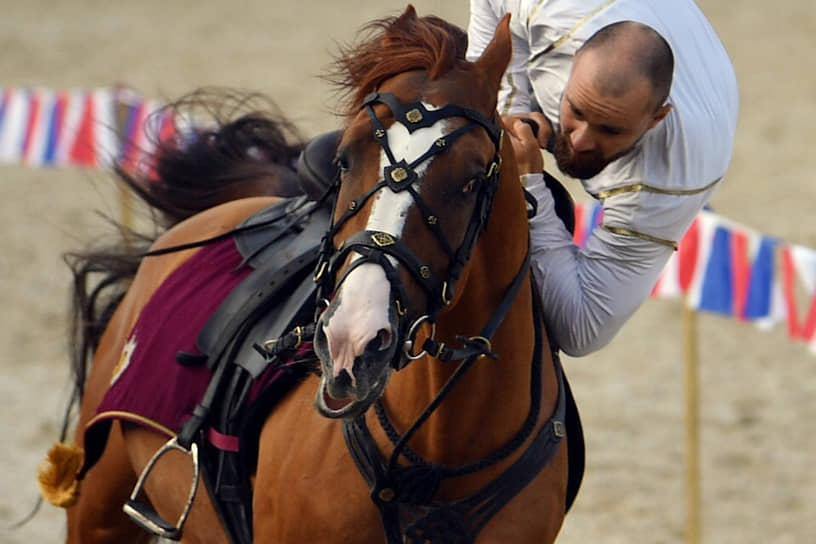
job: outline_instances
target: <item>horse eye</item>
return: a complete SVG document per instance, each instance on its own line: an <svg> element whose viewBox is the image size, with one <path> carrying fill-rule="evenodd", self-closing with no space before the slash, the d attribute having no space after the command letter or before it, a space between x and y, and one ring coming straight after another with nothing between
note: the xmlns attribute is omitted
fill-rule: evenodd
<svg viewBox="0 0 816 544"><path fill-rule="evenodd" d="M471 179L462 187L461 192L465 194L473 192L476 188L479 181L479 177L475 177Z"/></svg>

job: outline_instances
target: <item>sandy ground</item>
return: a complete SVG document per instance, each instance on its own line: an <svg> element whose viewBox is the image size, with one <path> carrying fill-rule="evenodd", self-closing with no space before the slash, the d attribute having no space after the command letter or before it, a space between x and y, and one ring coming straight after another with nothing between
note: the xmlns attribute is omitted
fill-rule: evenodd
<svg viewBox="0 0 816 544"><path fill-rule="evenodd" d="M5 2L0 25L0 86L92 87L124 83L156 98L173 97L201 85L230 85L268 92L308 136L336 127L338 121L330 114L333 97L320 77L338 40L348 40L363 21L397 12L404 6L396 0L327 2L215 1L196 3L149 0L128 4L96 0ZM64 535L62 511L47 506L25 527L12 532L5 528L27 512L36 499L35 468L55 437L68 390L64 327L69 276L59 254L101 234L94 208L118 214L118 200L106 173L2 166L0 170L0 343L0 416L4 438L0 456L0 543L59 543ZM802 543L816 541L815 439L812 432L816 411L816 357L787 339L783 327L768 333L725 318L703 314L699 320L701 453L703 541L714 543ZM685 541L684 471L684 326L680 303L649 301L608 348L597 355L565 362L586 424L588 467L582 492L563 529L560 543L623 542L678 543ZM700 2L732 55L741 84L741 118L732 169L712 204L719 213L791 242L816 247L816 232L810 224L816 193L816 161L811 150L816 122L816 4L809 0L787 0L783 2L704 0ZM415 1L420 13L434 12L462 25L467 21L467 1Z"/></svg>

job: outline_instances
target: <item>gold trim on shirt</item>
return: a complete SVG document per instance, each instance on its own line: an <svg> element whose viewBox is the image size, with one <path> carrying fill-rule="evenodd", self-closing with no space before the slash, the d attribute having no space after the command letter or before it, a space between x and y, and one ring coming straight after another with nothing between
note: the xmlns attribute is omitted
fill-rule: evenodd
<svg viewBox="0 0 816 544"><path fill-rule="evenodd" d="M539 0L539 1L536 6L531 12L527 19L526 23L528 27L530 23L533 19L541 7L547 0Z"/></svg>
<svg viewBox="0 0 816 544"><path fill-rule="evenodd" d="M701 188L684 190L680 190L664 189L640 183L618 187L597 193L592 195L597 199L601 200L626 193L643 191L652 193L676 196L688 196L698 194L706 191L710 189L722 179L720 177L711 183Z"/></svg>
<svg viewBox="0 0 816 544"><path fill-rule="evenodd" d="M634 231L624 228L604 225L600 225L601 228L614 234L636 237L670 247L675 250L679 249L677 242Z"/></svg>
<svg viewBox="0 0 816 544"><path fill-rule="evenodd" d="M507 82L511 90L508 96L503 109L502 115L506 115L510 112L512 105L513 100L517 94L518 88L514 80L512 73L507 72L506 76Z"/></svg>
<svg viewBox="0 0 816 544"><path fill-rule="evenodd" d="M573 28L560 38L555 41L542 51L533 56L528 59L528 65L533 62L539 57L550 52L560 46L576 33L575 32L587 22L599 13L618 0L607 0L583 17ZM536 8L533 11L528 19L528 27L533 17L544 2L540 2Z"/></svg>

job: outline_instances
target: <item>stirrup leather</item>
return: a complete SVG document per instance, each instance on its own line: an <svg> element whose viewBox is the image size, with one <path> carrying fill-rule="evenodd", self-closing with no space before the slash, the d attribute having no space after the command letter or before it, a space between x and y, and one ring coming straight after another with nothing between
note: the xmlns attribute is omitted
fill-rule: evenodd
<svg viewBox="0 0 816 544"><path fill-rule="evenodd" d="M189 513L198 488L200 469L197 443L192 442L189 450L178 444L177 437L173 437L155 453L143 470L129 498L123 506L123 510L133 521L146 530L162 538L175 541L180 540L183 526ZM189 454L193 467L193 479L189 495L183 511L175 525L162 518L156 511L153 506L137 499L147 477L160 457L172 449Z"/></svg>

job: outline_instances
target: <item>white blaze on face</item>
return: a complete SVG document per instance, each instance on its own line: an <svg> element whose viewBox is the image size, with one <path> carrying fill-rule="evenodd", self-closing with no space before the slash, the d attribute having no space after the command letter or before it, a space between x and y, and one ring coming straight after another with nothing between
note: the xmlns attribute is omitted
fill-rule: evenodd
<svg viewBox="0 0 816 544"><path fill-rule="evenodd" d="M346 279L340 289L339 304L325 327L335 378L341 370L346 369L354 384L353 363L355 358L363 353L366 346L383 329L390 332L389 314L390 288L384 270L378 265L367 263L355 268ZM413 204L413 199L407 191L396 193L384 187L375 195L372 209L366 229L388 233L395 238L401 237L409 209ZM409 164L431 149L435 141L447 133L447 124L443 119L432 126L417 130L411 134L401 123L394 123L387 131L388 144L396 161L403 159ZM420 180L433 158L416 166L415 170ZM390 163L384 151L380 151L380 175ZM437 108L429 104L423 104L429 110ZM358 258L359 254L353 254L352 260Z"/></svg>

